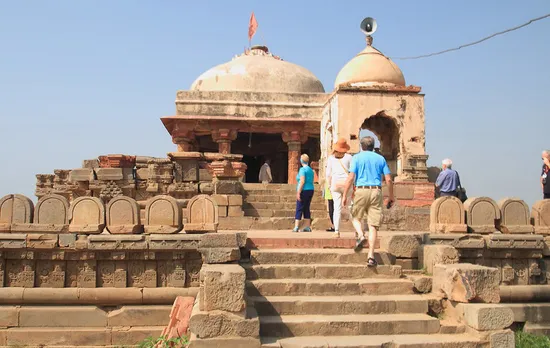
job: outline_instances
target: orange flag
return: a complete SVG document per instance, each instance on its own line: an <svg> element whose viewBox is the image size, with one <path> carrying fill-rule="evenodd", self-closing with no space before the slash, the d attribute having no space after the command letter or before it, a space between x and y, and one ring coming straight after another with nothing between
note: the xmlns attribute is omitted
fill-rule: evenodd
<svg viewBox="0 0 550 348"><path fill-rule="evenodd" d="M248 37L250 42L252 38L255 34L258 27L258 22L257 22L253 11L250 18L250 20L248 32Z"/></svg>

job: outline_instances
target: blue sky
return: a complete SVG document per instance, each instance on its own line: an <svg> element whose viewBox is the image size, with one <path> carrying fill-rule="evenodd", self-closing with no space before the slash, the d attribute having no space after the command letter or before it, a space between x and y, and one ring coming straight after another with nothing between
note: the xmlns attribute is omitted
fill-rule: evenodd
<svg viewBox="0 0 550 348"><path fill-rule="evenodd" d="M250 12L254 9L260 28L252 43L269 45L271 51L289 61L306 67L318 76L327 90L331 90L336 76L341 67L365 46L364 36L357 27L365 16L375 17L379 24L373 45L389 57L418 55L458 46L550 12L550 2L542 0L520 2L507 0L463 1L347 1L343 2L299 1L172 1L118 0L76 1L72 0L32 1L19 0L0 2L0 121L0 194L21 193L34 198L35 173L52 173L55 168L79 168L82 160L109 153L163 156L175 148L159 117L175 114L174 102L177 89L187 89L202 72L241 53L247 44L247 29ZM431 165L438 165L443 158L451 157L470 196L486 195L496 199L516 195L531 204L541 196L539 182L541 149L550 148L548 130L550 87L550 46L548 42L550 23L548 19L473 47L431 58L396 62L404 73L407 83L422 86L425 95L427 147Z"/></svg>

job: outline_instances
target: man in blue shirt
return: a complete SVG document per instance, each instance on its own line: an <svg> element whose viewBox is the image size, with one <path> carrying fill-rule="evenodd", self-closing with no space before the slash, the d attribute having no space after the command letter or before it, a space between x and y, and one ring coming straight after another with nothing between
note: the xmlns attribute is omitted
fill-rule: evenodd
<svg viewBox="0 0 550 348"><path fill-rule="evenodd" d="M438 176L435 185L439 188L440 192L440 196L451 196L458 197L458 188L461 186L459 176L457 172L451 168L452 166L452 161L449 159L444 159L442 162L442 170Z"/></svg>
<svg viewBox="0 0 550 348"><path fill-rule="evenodd" d="M343 195L344 199L343 205L345 206L347 202L347 194L354 183L356 188L351 215L352 215L352 222L357 234L357 239L355 250L360 250L365 239L362 222L366 214L369 231L369 241L368 266L376 266L377 263L374 257L374 250L377 237L377 230L381 224L383 199L381 183L382 176L384 176L389 189L388 208L394 203L393 186L390 170L383 156L374 152L374 138L368 136L361 139L361 147L363 151L355 155L352 159Z"/></svg>

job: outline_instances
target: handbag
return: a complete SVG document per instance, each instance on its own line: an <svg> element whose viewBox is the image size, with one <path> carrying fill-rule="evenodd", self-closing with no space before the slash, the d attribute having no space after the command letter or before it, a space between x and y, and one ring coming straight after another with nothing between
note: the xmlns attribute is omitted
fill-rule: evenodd
<svg viewBox="0 0 550 348"><path fill-rule="evenodd" d="M346 181L346 179L336 182L334 186L335 186L333 190L336 192L343 194L344 192ZM338 161L346 173L347 174L349 174L349 172L345 167L342 162L341 159L338 159Z"/></svg>
<svg viewBox="0 0 550 348"><path fill-rule="evenodd" d="M457 172L458 181L457 194L457 199L458 197L463 204L468 198L466 192L466 191L461 185L460 177Z"/></svg>

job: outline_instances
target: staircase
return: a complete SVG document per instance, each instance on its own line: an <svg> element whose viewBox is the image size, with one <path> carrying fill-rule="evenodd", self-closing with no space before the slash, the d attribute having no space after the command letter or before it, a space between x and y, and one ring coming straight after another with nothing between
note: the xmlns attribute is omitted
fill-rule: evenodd
<svg viewBox="0 0 550 348"><path fill-rule="evenodd" d="M352 348L391 348L446 347L479 348L482 343L477 338L463 334L464 328L460 327L450 330L437 319L428 315L428 297L413 293L413 283L402 275L401 266L395 265L395 257L381 250L376 256L379 266L375 268L366 267L367 253L344 249L257 249L251 251L250 260L242 264L247 273L247 291L249 302L254 305L259 314L262 348L284 347L303 348L341 347Z"/></svg>

